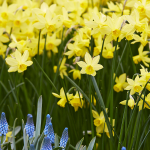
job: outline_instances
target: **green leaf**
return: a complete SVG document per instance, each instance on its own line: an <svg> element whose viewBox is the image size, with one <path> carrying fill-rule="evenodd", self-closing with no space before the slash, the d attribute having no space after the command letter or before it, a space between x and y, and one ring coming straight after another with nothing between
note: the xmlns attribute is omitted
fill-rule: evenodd
<svg viewBox="0 0 150 150"><path fill-rule="evenodd" d="M37 90L32 82L27 78L25 78L30 84L34 90L37 96L39 97L39 95L37 91Z"/></svg>
<svg viewBox="0 0 150 150"><path fill-rule="evenodd" d="M12 146L13 144L13 150L16 150L15 137L15 127L17 119L17 117L14 122L12 134L13 138Z"/></svg>
<svg viewBox="0 0 150 150"><path fill-rule="evenodd" d="M35 58L34 59L36 63L43 73L50 83L56 92L58 93L57 89L51 80L41 67Z"/></svg>
<svg viewBox="0 0 150 150"><path fill-rule="evenodd" d="M70 144L70 137L67 142L65 150L69 150Z"/></svg>
<svg viewBox="0 0 150 150"><path fill-rule="evenodd" d="M59 139L57 134L55 134L55 147L59 147Z"/></svg>
<svg viewBox="0 0 150 150"><path fill-rule="evenodd" d="M42 146L42 142L45 136L44 133L44 131L41 136L38 137L38 140L35 146L36 148L36 150L40 150L41 146Z"/></svg>
<svg viewBox="0 0 150 150"><path fill-rule="evenodd" d="M84 139L84 136L77 144L75 148L77 149L75 150L80 150L82 144Z"/></svg>
<svg viewBox="0 0 150 150"><path fill-rule="evenodd" d="M108 128L110 136L110 139L113 140L113 138L111 126L107 115L105 106L103 100L103 98L102 97L99 89L95 79L93 76L91 76L94 87L98 97L98 102L103 111L105 118Z"/></svg>
<svg viewBox="0 0 150 150"><path fill-rule="evenodd" d="M86 146L85 146L80 150L86 150Z"/></svg>
<svg viewBox="0 0 150 150"><path fill-rule="evenodd" d="M94 146L96 138L95 136L91 141L89 145L87 150L92 150Z"/></svg>
<svg viewBox="0 0 150 150"><path fill-rule="evenodd" d="M23 135L24 145L24 149L27 150L28 150L27 146L28 148L27 143L27 138L26 129L24 127L23 131Z"/></svg>
<svg viewBox="0 0 150 150"><path fill-rule="evenodd" d="M57 147L52 150L64 149L64 147Z"/></svg>
<svg viewBox="0 0 150 150"><path fill-rule="evenodd" d="M39 135L40 137L41 123L42 109L42 96L40 96L38 100L37 113L36 126L35 137L35 141L38 137Z"/></svg>

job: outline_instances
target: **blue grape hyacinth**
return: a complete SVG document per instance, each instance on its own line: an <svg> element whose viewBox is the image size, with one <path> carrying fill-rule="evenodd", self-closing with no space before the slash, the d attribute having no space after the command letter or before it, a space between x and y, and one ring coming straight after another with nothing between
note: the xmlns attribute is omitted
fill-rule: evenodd
<svg viewBox="0 0 150 150"><path fill-rule="evenodd" d="M65 149L68 139L68 128L65 128L62 134L62 136L60 140L60 147L64 147Z"/></svg>
<svg viewBox="0 0 150 150"><path fill-rule="evenodd" d="M48 137L50 138L50 142L53 144L55 140L55 137L52 123L50 123L48 127L48 131L47 136Z"/></svg>
<svg viewBox="0 0 150 150"><path fill-rule="evenodd" d="M27 122L25 126L26 132L28 134L29 138L32 138L34 133L35 127L33 121L33 116L30 114L28 114L27 117Z"/></svg>
<svg viewBox="0 0 150 150"><path fill-rule="evenodd" d="M0 136L2 136L3 134L5 137L8 131L8 125L5 114L6 113L2 112L0 122Z"/></svg>
<svg viewBox="0 0 150 150"><path fill-rule="evenodd" d="M50 143L50 138L49 137L45 137L43 142L42 149L40 150L52 150L51 141Z"/></svg>
<svg viewBox="0 0 150 150"><path fill-rule="evenodd" d="M121 150L126 150L126 147L122 147Z"/></svg>
<svg viewBox="0 0 150 150"><path fill-rule="evenodd" d="M44 135L47 135L48 133L48 129L50 122L51 124L51 119L49 114L47 114L46 118L46 122L44 131Z"/></svg>

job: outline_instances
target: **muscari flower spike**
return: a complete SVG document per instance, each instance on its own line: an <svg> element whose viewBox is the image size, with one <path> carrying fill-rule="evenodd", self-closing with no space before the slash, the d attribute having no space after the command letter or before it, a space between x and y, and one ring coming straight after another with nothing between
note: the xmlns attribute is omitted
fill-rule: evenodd
<svg viewBox="0 0 150 150"><path fill-rule="evenodd" d="M126 150L126 147L122 147L121 150Z"/></svg>
<svg viewBox="0 0 150 150"><path fill-rule="evenodd" d="M50 123L48 127L47 137L51 138L50 139L50 142L53 144L55 140L55 137L52 123Z"/></svg>
<svg viewBox="0 0 150 150"><path fill-rule="evenodd" d="M34 125L33 120L33 116L30 114L28 114L27 117L27 122L25 126L26 132L29 136L29 138L32 138L34 133L35 128Z"/></svg>
<svg viewBox="0 0 150 150"><path fill-rule="evenodd" d="M65 128L62 134L62 136L60 140L60 147L64 147L65 149L68 139L68 128Z"/></svg>
<svg viewBox="0 0 150 150"><path fill-rule="evenodd" d="M45 137L43 142L42 149L40 150L52 150L51 141L50 143L50 138L49 137Z"/></svg>
<svg viewBox="0 0 150 150"><path fill-rule="evenodd" d="M0 136L2 136L3 134L5 137L8 131L8 125L5 114L6 113L2 112L0 122Z"/></svg>
<svg viewBox="0 0 150 150"><path fill-rule="evenodd" d="M30 150L35 150L35 148L34 144L31 144L30 146Z"/></svg>
<svg viewBox="0 0 150 150"><path fill-rule="evenodd" d="M51 124L51 119L49 114L47 114L46 118L46 122L44 131L44 135L47 135L48 133L48 129L50 122Z"/></svg>

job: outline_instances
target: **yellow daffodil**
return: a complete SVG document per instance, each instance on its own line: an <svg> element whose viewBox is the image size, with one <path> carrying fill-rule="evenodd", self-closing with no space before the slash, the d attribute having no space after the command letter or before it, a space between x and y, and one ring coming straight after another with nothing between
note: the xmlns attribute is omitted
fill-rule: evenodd
<svg viewBox="0 0 150 150"><path fill-rule="evenodd" d="M81 80L81 75L80 71L76 69L71 69L73 70L69 71L69 73L73 72L73 78L75 81L78 77L79 80Z"/></svg>
<svg viewBox="0 0 150 150"><path fill-rule="evenodd" d="M108 129L106 121L105 124L104 131L108 137L109 139L110 137L109 130ZM112 119L112 126L114 129L115 123L115 119ZM114 131L112 131L113 137L114 135ZM110 122L110 117L109 120Z"/></svg>
<svg viewBox="0 0 150 150"><path fill-rule="evenodd" d="M149 67L149 64L147 63L150 63L150 59L147 54L148 54L149 51L143 51L144 47L142 44L141 44L138 50L139 54L139 55L134 56L133 59L134 63L137 64L142 61L143 62L145 66Z"/></svg>
<svg viewBox="0 0 150 150"><path fill-rule="evenodd" d="M73 94L66 93L67 94L65 95L65 94L63 87L60 89L60 95L59 95L55 93L51 93L56 97L61 99L57 102L57 106L58 105L61 107L65 107L65 105L67 102L67 100L68 99L69 102L73 97ZM66 99L66 95L68 96L67 97L67 99Z"/></svg>
<svg viewBox="0 0 150 150"><path fill-rule="evenodd" d="M12 136L12 131L11 131L7 133L6 136L6 142L8 142L8 138L11 138Z"/></svg>
<svg viewBox="0 0 150 150"><path fill-rule="evenodd" d="M54 53L58 53L58 48L56 47L60 45L59 44L61 43L61 40L56 38L56 34L55 33L51 36L47 35L46 49L48 51L52 50Z"/></svg>
<svg viewBox="0 0 150 150"><path fill-rule="evenodd" d="M80 96L78 92L76 92L75 96L72 97L72 101L71 99L69 103L72 105L70 106L73 106L75 111L78 111L79 106L81 109L83 105L83 100L82 99L83 97L80 93Z"/></svg>
<svg viewBox="0 0 150 150"><path fill-rule="evenodd" d="M124 89L127 90L131 90L130 93L132 96L135 92L139 92L143 89L142 86L142 82L140 80L139 76L137 75L135 79L135 81L131 79L127 78L127 81L129 85Z"/></svg>
<svg viewBox="0 0 150 150"><path fill-rule="evenodd" d="M78 41L77 39L74 43L69 43L67 46L69 50L69 51L64 54L68 56L68 60L69 59L75 55L77 56L81 56L83 52L83 49L79 46Z"/></svg>
<svg viewBox="0 0 150 150"><path fill-rule="evenodd" d="M115 81L116 83L113 88L116 92L118 92L123 91L124 87L125 89L128 84L126 81L126 73L123 74L118 77L116 77Z"/></svg>
<svg viewBox="0 0 150 150"><path fill-rule="evenodd" d="M99 133L103 133L104 129L105 122L105 118L102 110L100 114L100 116L96 111L92 110L93 117L96 118L94 120L94 124L96 127L96 131L99 135ZM107 113L107 108L106 111Z"/></svg>
<svg viewBox="0 0 150 150"><path fill-rule="evenodd" d="M65 67L66 58L63 58L63 59L60 66L59 70L61 78L63 79L64 77L65 74L67 76L68 75L66 71L67 69L66 65ZM53 68L54 72L55 74L57 70L57 66L54 66Z"/></svg>
<svg viewBox="0 0 150 150"><path fill-rule="evenodd" d="M132 96L130 94L130 100L129 98L128 103L127 105L132 109L133 109L136 103L135 102ZM126 105L126 102L127 100L124 100L122 101L118 104L125 105Z"/></svg>
<svg viewBox="0 0 150 150"><path fill-rule="evenodd" d="M86 74L94 76L96 75L96 71L97 71L103 68L103 66L99 64L98 63L100 59L100 56L97 56L92 59L92 58L89 53L86 53L85 56L85 62L81 61L76 63L82 68L81 73L82 74Z"/></svg>
<svg viewBox="0 0 150 150"><path fill-rule="evenodd" d="M20 73L26 70L28 65L29 66L30 66L34 63L31 61L27 61L28 57L29 59L29 54L28 50L25 51L23 55L21 55L21 54L17 49L14 53L15 57L8 57L6 58L6 62L10 67L8 71L9 72L14 72L18 71Z"/></svg>
<svg viewBox="0 0 150 150"><path fill-rule="evenodd" d="M144 98L144 94L142 97L143 99L140 100L138 104L139 108L139 111L142 110L142 106L143 108L144 109L145 108L150 109L150 92L145 98L145 100L144 107L143 107Z"/></svg>

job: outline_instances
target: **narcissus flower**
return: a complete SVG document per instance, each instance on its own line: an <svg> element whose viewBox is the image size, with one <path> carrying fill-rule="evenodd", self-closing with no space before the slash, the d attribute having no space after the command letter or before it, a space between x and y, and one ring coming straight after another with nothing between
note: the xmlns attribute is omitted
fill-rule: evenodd
<svg viewBox="0 0 150 150"><path fill-rule="evenodd" d="M123 91L123 90L128 84L126 81L125 83L126 79L126 73L123 74L118 77L116 77L115 81L116 83L113 88L116 92L118 92Z"/></svg>
<svg viewBox="0 0 150 150"><path fill-rule="evenodd" d="M144 108L150 109L149 105L150 107L150 93L145 97L145 103L144 100L143 101L144 98L143 94L142 97L143 99L140 100L138 104L139 108L139 111L142 110L142 106L144 110ZM143 102L144 102L144 106L143 107Z"/></svg>
<svg viewBox="0 0 150 150"><path fill-rule="evenodd" d="M51 93L56 97L61 99L57 102L57 106L58 105L61 107L65 107L65 105L67 102L66 96L67 95L68 100L72 99L73 95L73 94L66 93L66 94L65 96L65 93L63 87L60 89L60 95L59 95L55 93Z"/></svg>
<svg viewBox="0 0 150 150"><path fill-rule="evenodd" d="M77 91L74 97L73 95L72 101L71 99L70 103L74 108L75 111L77 111L79 107L82 108L83 104L83 100L82 99L83 97L80 93L80 96L78 92Z"/></svg>
<svg viewBox="0 0 150 150"><path fill-rule="evenodd" d="M73 72L73 78L75 81L78 77L79 80L81 80L81 74L79 70L73 69L70 71L69 72L69 73Z"/></svg>
<svg viewBox="0 0 150 150"><path fill-rule="evenodd" d="M96 131L99 135L99 133L103 133L104 129L105 122L105 118L102 110L100 114L100 116L96 111L92 110L93 117L96 118L94 120L94 124L96 127ZM109 109L106 109L106 113L107 111Z"/></svg>
<svg viewBox="0 0 150 150"><path fill-rule="evenodd" d="M26 70L28 65L29 66L30 66L34 63L31 61L27 61L28 57L29 57L29 53L27 49L21 57L21 54L17 49L14 54L16 56L14 57L8 57L6 58L6 62L10 67L8 71L9 72L14 72L18 71L20 73Z"/></svg>
<svg viewBox="0 0 150 150"><path fill-rule="evenodd" d="M130 100L129 98L128 103L127 105L132 109L133 109L136 103L135 102L132 96L130 94ZM119 104L126 105L126 102L127 100L124 100L119 103Z"/></svg>
<svg viewBox="0 0 150 150"><path fill-rule="evenodd" d="M76 63L81 67L82 67L81 74L86 74L94 76L96 75L96 71L97 71L103 68L103 66L99 64L98 63L100 59L100 56L99 55L95 57L94 56L93 60L89 53L86 53L85 56L85 62L81 61Z"/></svg>
<svg viewBox="0 0 150 150"><path fill-rule="evenodd" d="M139 92L143 89L142 86L142 82L140 80L139 76L136 76L135 81L131 79L127 78L127 81L129 85L124 89L127 90L131 90L130 93L132 96L135 92Z"/></svg>

